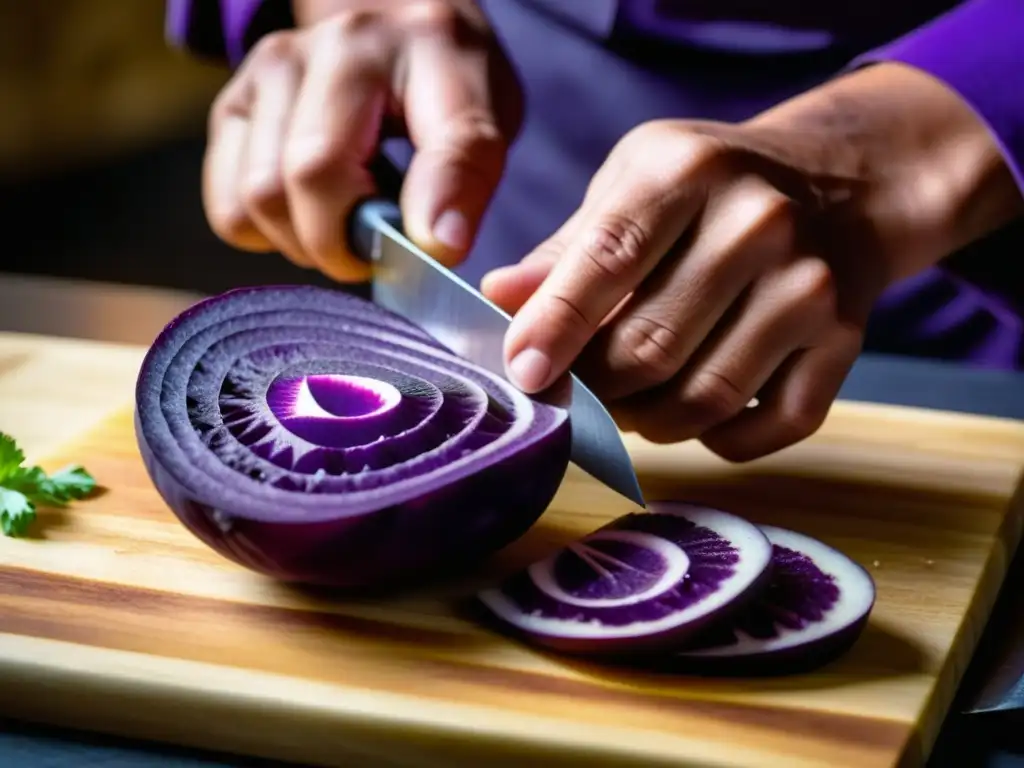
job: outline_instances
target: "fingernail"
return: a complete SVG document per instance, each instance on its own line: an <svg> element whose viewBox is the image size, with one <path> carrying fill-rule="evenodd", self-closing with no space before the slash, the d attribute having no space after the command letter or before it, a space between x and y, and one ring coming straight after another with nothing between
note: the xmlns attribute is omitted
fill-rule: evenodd
<svg viewBox="0 0 1024 768"><path fill-rule="evenodd" d="M443 245L454 250L465 250L469 247L471 234L469 221L463 214L456 210L450 209L443 212L434 223L432 233L434 238Z"/></svg>
<svg viewBox="0 0 1024 768"><path fill-rule="evenodd" d="M528 393L534 393L543 389L551 373L552 365L550 358L542 352L533 348L527 348L516 355L508 365L510 377L519 388Z"/></svg>

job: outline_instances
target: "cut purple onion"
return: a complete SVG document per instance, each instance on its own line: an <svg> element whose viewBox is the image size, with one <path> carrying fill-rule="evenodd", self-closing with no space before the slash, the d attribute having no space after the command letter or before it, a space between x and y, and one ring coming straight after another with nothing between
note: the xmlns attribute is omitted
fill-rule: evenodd
<svg viewBox="0 0 1024 768"><path fill-rule="evenodd" d="M569 463L570 427L567 410L530 399L502 378L451 353L421 329L371 303L347 293L312 287L241 288L200 302L173 320L154 342L143 363L136 389L136 434L143 460L156 488L183 524L209 546L240 564L279 579L349 587L381 586L479 559L523 534L549 506Z"/></svg>
<svg viewBox="0 0 1024 768"><path fill-rule="evenodd" d="M498 587L478 593L478 601L501 627L531 642L571 653L612 655L655 652L676 648L701 630L741 609L767 577L772 547L757 526L737 516L718 510L675 502L655 502L648 505L648 512L626 515L514 575Z"/></svg>
<svg viewBox="0 0 1024 768"><path fill-rule="evenodd" d="M690 644L686 651L674 654L666 665L674 669L706 674L766 675L805 672L834 660L847 651L859 637L874 605L876 590L870 574L846 555L813 538L798 532L770 526L761 526L773 547L771 576L766 586L743 612L724 625L713 627Z"/></svg>

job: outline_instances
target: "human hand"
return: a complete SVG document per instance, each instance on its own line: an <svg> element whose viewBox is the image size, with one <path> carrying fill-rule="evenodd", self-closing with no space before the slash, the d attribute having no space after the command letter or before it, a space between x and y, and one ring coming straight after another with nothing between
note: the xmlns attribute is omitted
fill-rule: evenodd
<svg viewBox="0 0 1024 768"><path fill-rule="evenodd" d="M207 216L216 235L233 246L254 252L279 251L298 266L317 269L337 281L354 282L369 278L369 266L347 251L343 227L353 203L375 191L368 167L382 134L406 132L416 150L402 188L401 203L406 234L436 258L451 266L463 260L502 173L507 149L521 121L520 85L478 8L467 0L297 0L297 11L306 8L307 27L268 35L257 44L212 105L202 195Z"/></svg>
<svg viewBox="0 0 1024 768"><path fill-rule="evenodd" d="M741 125L665 120L640 126L620 141L593 180L580 207L558 232L517 265L492 272L482 284L485 294L515 316L504 346L510 377L529 393L543 390L573 365L624 427L662 444L696 438L727 460L742 461L773 453L817 431L861 348L864 328L874 302L888 284L930 264L1010 215L1016 190L983 126L940 84L906 68L880 66L846 79L825 99L810 97ZM931 122L894 128L894 105L928 115Z"/></svg>

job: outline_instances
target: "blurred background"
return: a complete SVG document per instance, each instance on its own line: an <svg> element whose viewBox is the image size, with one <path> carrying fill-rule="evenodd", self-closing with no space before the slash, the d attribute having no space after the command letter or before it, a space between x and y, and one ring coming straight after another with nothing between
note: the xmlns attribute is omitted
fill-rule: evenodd
<svg viewBox="0 0 1024 768"><path fill-rule="evenodd" d="M239 284L318 280L311 273L293 268L279 256L244 254L224 245L210 232L201 208L200 175L208 107L228 75L227 69L199 62L165 45L163 0L0 0L0 216L5 246L0 252L0 330L36 332L148 344L165 321L201 294L217 292Z"/></svg>

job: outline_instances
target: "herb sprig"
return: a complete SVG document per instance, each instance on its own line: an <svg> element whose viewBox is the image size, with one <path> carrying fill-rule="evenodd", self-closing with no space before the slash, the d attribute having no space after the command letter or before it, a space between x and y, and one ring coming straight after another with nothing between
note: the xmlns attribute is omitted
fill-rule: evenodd
<svg viewBox="0 0 1024 768"><path fill-rule="evenodd" d="M96 481L81 465L70 465L49 475L39 466L25 466L25 455L12 437L0 431L0 532L9 537L25 537L36 516L37 507L62 507L71 501L85 498L95 487Z"/></svg>

